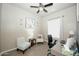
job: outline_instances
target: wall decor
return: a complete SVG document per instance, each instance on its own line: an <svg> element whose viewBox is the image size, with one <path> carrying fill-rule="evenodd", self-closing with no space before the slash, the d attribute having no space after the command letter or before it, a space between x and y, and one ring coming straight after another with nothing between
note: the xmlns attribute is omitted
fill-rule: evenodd
<svg viewBox="0 0 79 59"><path fill-rule="evenodd" d="M32 29L30 28L35 28L37 24L37 20L33 18L25 18L25 28Z"/></svg>

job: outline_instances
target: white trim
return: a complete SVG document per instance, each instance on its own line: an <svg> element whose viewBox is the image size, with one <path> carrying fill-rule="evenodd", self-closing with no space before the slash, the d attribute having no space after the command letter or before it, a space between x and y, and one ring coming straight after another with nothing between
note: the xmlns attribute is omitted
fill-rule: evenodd
<svg viewBox="0 0 79 59"><path fill-rule="evenodd" d="M18 49L16 48L12 48L14 49L5 50L7 51L2 51L0 54L1 57L3 55L1 54L11 51Z"/></svg>

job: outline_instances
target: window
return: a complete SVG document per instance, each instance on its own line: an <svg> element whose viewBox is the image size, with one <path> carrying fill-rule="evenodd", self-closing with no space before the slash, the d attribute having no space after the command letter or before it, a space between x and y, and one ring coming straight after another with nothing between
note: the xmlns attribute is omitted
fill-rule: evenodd
<svg viewBox="0 0 79 59"><path fill-rule="evenodd" d="M60 27L61 19L59 18L54 19L48 20L48 34L51 34L53 36L51 37L60 38Z"/></svg>

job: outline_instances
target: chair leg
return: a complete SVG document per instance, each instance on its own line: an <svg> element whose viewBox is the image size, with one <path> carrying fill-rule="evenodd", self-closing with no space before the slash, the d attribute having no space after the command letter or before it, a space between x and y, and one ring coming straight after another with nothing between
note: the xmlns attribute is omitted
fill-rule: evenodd
<svg viewBox="0 0 79 59"><path fill-rule="evenodd" d="M23 51L19 49L17 49L17 51L21 51L24 55L25 51L26 50Z"/></svg>
<svg viewBox="0 0 79 59"><path fill-rule="evenodd" d="M52 54L51 53L51 47L50 49L49 47L47 56L56 56Z"/></svg>
<svg viewBox="0 0 79 59"><path fill-rule="evenodd" d="M51 54L51 49L49 47L47 56L50 56Z"/></svg>
<svg viewBox="0 0 79 59"><path fill-rule="evenodd" d="M23 52L23 54L24 54L26 50L25 50L21 52Z"/></svg>
<svg viewBox="0 0 79 59"><path fill-rule="evenodd" d="M17 51L19 50L18 48Z"/></svg>
<svg viewBox="0 0 79 59"><path fill-rule="evenodd" d="M44 42L41 43L44 44Z"/></svg>
<svg viewBox="0 0 79 59"><path fill-rule="evenodd" d="M24 53L26 51L22 51L24 55Z"/></svg>

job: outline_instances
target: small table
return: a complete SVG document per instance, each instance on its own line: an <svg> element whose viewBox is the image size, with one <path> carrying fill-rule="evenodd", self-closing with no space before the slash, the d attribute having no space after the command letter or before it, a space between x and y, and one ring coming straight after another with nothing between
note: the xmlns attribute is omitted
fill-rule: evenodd
<svg viewBox="0 0 79 59"><path fill-rule="evenodd" d="M31 47L35 45L36 43L36 39L32 38L33 39L29 39L31 43Z"/></svg>

